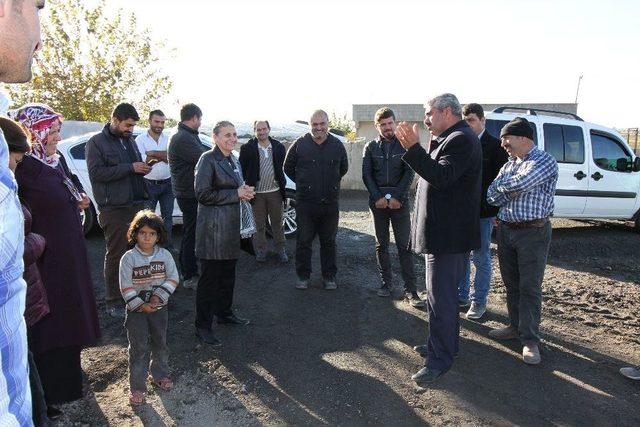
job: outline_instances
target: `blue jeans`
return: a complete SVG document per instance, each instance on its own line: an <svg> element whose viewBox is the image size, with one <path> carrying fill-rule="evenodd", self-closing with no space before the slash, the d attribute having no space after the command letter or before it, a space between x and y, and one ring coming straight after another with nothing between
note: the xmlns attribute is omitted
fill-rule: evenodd
<svg viewBox="0 0 640 427"><path fill-rule="evenodd" d="M174 197L171 185L171 178L163 181L158 181L146 180L146 184L149 198L148 196L147 206L150 210L155 211L157 203L160 202L160 209L167 235L167 243L163 246L171 248L172 246L172 231L173 221L172 219L174 207Z"/></svg>
<svg viewBox="0 0 640 427"><path fill-rule="evenodd" d="M490 248L494 217L488 218L480 218L480 222L481 244L480 248L471 252L474 265L476 269L474 284L474 291L471 296L471 300L476 303L486 304L487 298L490 288L492 272L491 253ZM458 296L459 300L468 300L470 293L470 259L466 264L464 276L458 284Z"/></svg>

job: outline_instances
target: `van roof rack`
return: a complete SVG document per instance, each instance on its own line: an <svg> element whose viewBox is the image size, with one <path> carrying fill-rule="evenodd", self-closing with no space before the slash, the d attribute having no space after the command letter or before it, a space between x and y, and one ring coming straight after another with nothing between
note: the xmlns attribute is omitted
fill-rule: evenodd
<svg viewBox="0 0 640 427"><path fill-rule="evenodd" d="M505 106L501 106L493 110L494 113L502 113L507 110L511 110L526 111L530 115L538 115L538 113L551 113L559 115L566 115L571 117L579 121L584 121L582 118L575 114L567 112L558 111L542 109L522 107Z"/></svg>

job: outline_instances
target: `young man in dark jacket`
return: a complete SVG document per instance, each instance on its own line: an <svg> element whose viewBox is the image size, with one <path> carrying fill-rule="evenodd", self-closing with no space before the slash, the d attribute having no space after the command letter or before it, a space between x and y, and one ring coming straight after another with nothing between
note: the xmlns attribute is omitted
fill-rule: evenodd
<svg viewBox="0 0 640 427"><path fill-rule="evenodd" d="M254 132L256 136L240 147L239 160L246 185L254 187L256 194L252 205L257 231L253 238L257 262L266 262L266 221L269 216L276 253L280 262L284 263L288 262L285 244L285 237L283 229L283 201L286 196L285 190L286 182L283 170L283 165L286 152L284 145L269 136L270 126L268 121L254 121Z"/></svg>
<svg viewBox="0 0 640 427"><path fill-rule="evenodd" d="M179 262L184 288L196 289L199 278L197 260L195 254L195 233L198 204L194 190L194 169L200 157L207 149L202 143L198 135L203 113L200 108L194 104L185 104L180 111L181 121L178 125L178 132L172 137L168 146L167 155L171 176L172 189L179 207L183 215L183 235L180 249Z"/></svg>
<svg viewBox="0 0 640 427"><path fill-rule="evenodd" d="M328 132L328 114L322 110L318 110L312 114L310 121L311 132L296 140L287 153L283 170L296 184L296 214L298 229L296 251L296 271L298 278L296 288L303 290L308 288L311 271L312 244L315 236L319 235L321 266L325 290L337 289L335 278L337 272L336 261L336 238L339 216L338 198L341 178L347 173L348 167L347 153L342 142Z"/></svg>
<svg viewBox="0 0 640 427"><path fill-rule="evenodd" d="M416 280L412 255L409 249L410 215L408 204L408 191L415 174L408 165L401 159L406 151L400 144L395 135L395 116L391 109L384 107L375 112L374 122L380 136L366 145L363 152L362 178L370 194L369 203L376 235L376 256L382 283L377 296L389 297L392 286L392 271L388 253L389 237L389 225L392 224L395 239L399 255L404 286L405 296L413 307L425 307L424 302L418 296L416 290Z"/></svg>
<svg viewBox="0 0 640 427"><path fill-rule="evenodd" d="M128 248L126 235L129 223L138 211L144 209L146 196L143 176L151 170L150 166L143 162L132 134L140 116L132 104L122 103L115 108L112 114L111 122L106 124L103 131L90 138L86 145L86 161L95 200L99 208L98 221L104 233L106 245L104 272L106 291L105 296L107 313L113 317L125 317L124 303L119 290L119 260Z"/></svg>
<svg viewBox="0 0 640 427"><path fill-rule="evenodd" d="M469 301L470 283L470 263L467 263L465 273L458 286L458 296L460 307L470 306L466 314L466 318L475 320L480 319L486 311L486 304L491 282L492 268L490 245L492 232L496 219L498 208L489 204L486 199L487 190L509 157L500 144L500 140L489 133L485 128L486 121L482 106L476 103L464 105L462 112L465 120L480 140L482 149L482 184L480 206L480 229L481 241L479 249L472 251L472 257L475 268L474 291Z"/></svg>

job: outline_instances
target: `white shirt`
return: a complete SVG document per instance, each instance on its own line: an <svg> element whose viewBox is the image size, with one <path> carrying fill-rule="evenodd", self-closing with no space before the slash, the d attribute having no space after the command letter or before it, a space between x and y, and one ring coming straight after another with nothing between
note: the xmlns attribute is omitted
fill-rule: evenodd
<svg viewBox="0 0 640 427"><path fill-rule="evenodd" d="M269 141L269 144L265 147L258 143L258 146L262 152L265 158L269 157L269 151L271 148L271 144Z"/></svg>
<svg viewBox="0 0 640 427"><path fill-rule="evenodd" d="M168 138L163 132L160 136L157 142L150 136L148 132L138 135L135 140L141 155L142 160L146 162L147 155L145 154L149 151L167 151L168 143ZM152 180L164 180L170 178L170 171L168 163L160 161L154 164L151 171L143 177Z"/></svg>

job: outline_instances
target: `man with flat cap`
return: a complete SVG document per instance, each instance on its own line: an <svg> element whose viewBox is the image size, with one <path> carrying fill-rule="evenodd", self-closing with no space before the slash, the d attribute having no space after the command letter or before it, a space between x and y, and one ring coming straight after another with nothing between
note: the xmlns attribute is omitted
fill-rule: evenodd
<svg viewBox="0 0 640 427"><path fill-rule="evenodd" d="M555 189L558 177L558 166L553 156L537 148L533 140L533 124L519 117L504 125L501 131L501 145L509 155L509 159L487 190L487 201L494 206L499 206L497 240L500 271L507 293L507 302L509 325L489 332L490 337L500 340L519 338L523 345L523 361L528 364L539 364L541 360L539 349L539 329L541 314L541 289L551 238L551 225L548 218L553 214Z"/></svg>

